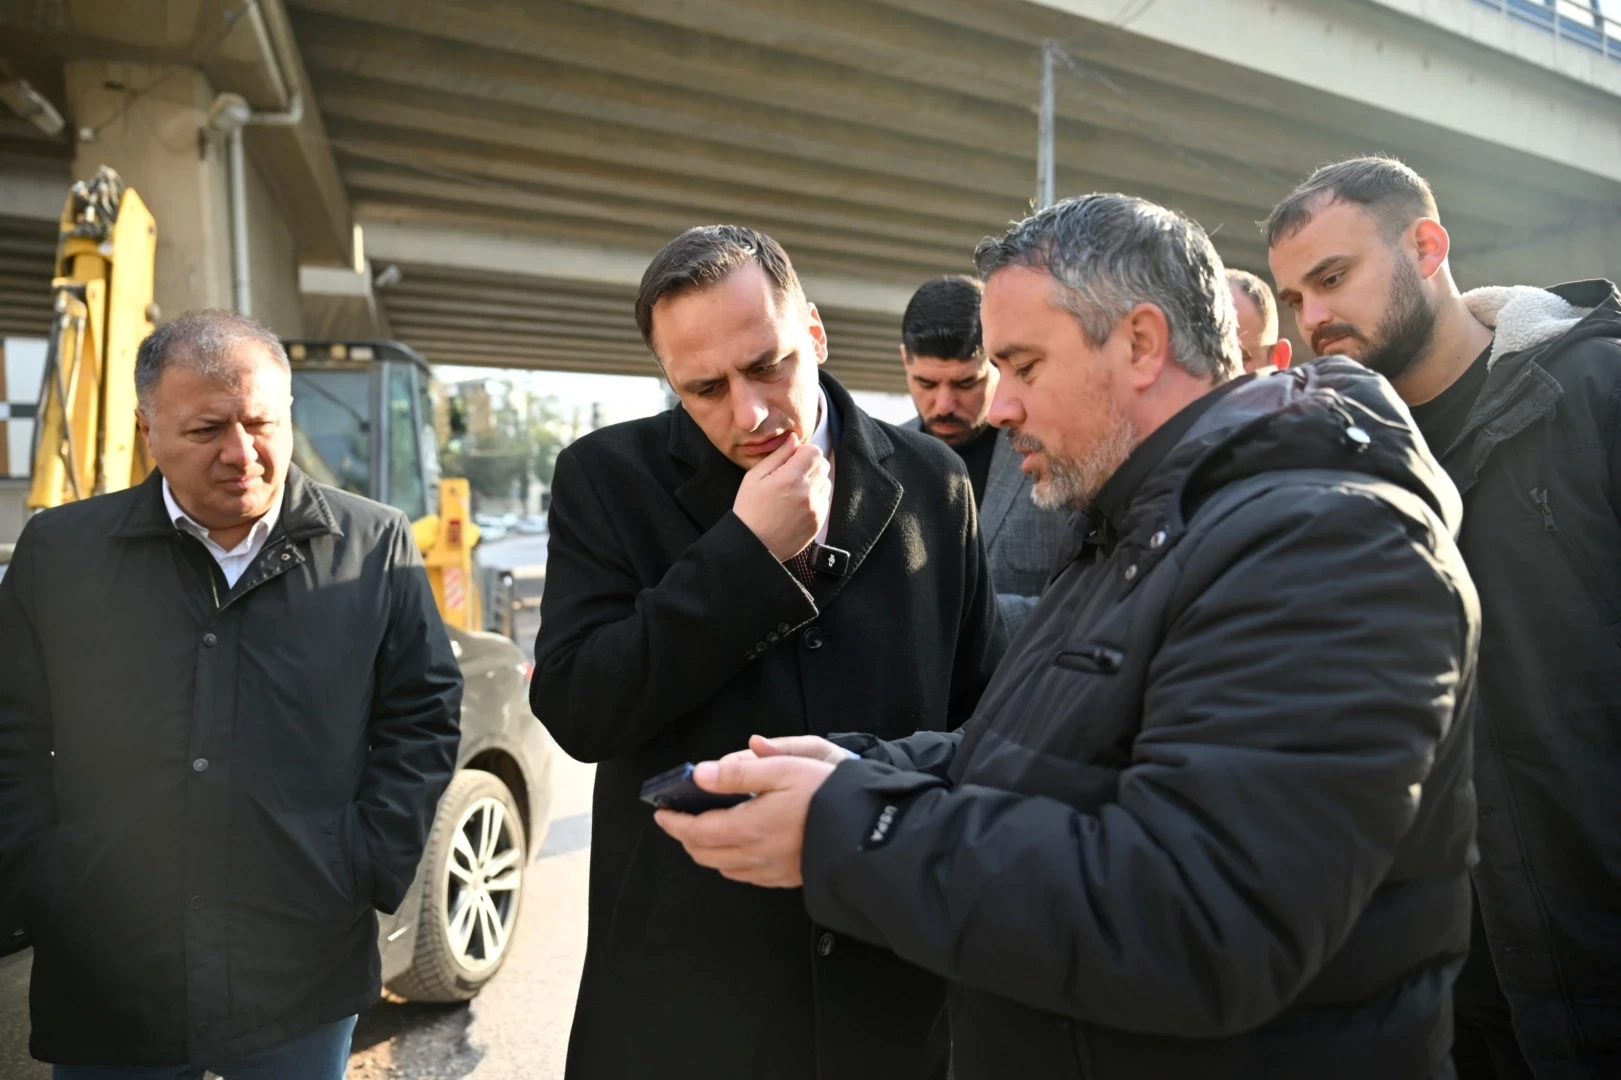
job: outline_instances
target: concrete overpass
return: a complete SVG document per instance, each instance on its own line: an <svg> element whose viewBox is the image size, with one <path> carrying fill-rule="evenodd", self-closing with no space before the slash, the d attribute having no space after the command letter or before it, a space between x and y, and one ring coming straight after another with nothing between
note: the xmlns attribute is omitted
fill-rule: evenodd
<svg viewBox="0 0 1621 1080"><path fill-rule="evenodd" d="M53 220L68 180L112 163L152 202L161 229L159 302L166 311L231 302L224 153L203 131L216 92L236 92L261 111L304 105L298 124L247 128L253 309L286 335L391 333L438 362L649 373L629 312L634 286L653 251L690 223L741 220L776 234L793 256L831 328L834 370L855 388L898 389L897 318L912 287L931 274L967 270L974 242L1026 212L1034 188L1040 43L1055 38L1069 56L1058 77L1057 191L1129 190L1185 210L1204 224L1230 264L1266 271L1256 222L1297 179L1325 161L1374 150L1400 154L1435 183L1464 284L1621 275L1621 31L1595 49L1536 14L1543 0L556 0L8 0L0 6L0 60L62 112L67 124L54 139L0 109L0 333L41 332ZM1562 16L1593 5L1557 0Z"/></svg>

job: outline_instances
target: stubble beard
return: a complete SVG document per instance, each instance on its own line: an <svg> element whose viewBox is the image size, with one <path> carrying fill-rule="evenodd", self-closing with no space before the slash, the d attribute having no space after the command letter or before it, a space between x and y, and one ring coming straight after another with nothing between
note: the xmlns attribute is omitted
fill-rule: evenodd
<svg viewBox="0 0 1621 1080"><path fill-rule="evenodd" d="M1039 439L1023 434L1010 434L1009 442L1017 451L1041 453L1046 461L1043 474L1033 485L1031 496L1035 505L1044 511L1082 510L1090 506L1098 493L1135 449L1137 441L1128 419L1110 399L1104 432L1088 448L1083 457L1073 458L1049 453Z"/></svg>

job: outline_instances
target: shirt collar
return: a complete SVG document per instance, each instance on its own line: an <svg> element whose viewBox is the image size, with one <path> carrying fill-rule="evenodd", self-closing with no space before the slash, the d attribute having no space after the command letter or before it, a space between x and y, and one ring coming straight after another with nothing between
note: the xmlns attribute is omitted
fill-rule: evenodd
<svg viewBox="0 0 1621 1080"><path fill-rule="evenodd" d="M162 494L169 517L177 528L182 529L227 555L243 554L267 538L279 519L284 493L273 500L269 509L254 525L247 536L232 550L226 551L210 537L207 529L188 515L179 505L174 496L169 482L164 478L161 484Z"/></svg>
<svg viewBox="0 0 1621 1080"><path fill-rule="evenodd" d="M831 428L831 405L824 389L819 388L819 415L818 422L811 436L811 443L820 449L826 458L831 459L833 451Z"/></svg>

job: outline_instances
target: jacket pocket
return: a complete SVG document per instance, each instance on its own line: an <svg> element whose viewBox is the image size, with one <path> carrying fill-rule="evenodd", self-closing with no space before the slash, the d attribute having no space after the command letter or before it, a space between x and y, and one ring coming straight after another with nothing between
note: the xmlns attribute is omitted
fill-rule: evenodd
<svg viewBox="0 0 1621 1080"><path fill-rule="evenodd" d="M1109 645L1089 643L1075 648L1059 652L1054 658L1055 665L1070 670L1091 673L1110 675L1118 673L1124 665L1124 652Z"/></svg>
<svg viewBox="0 0 1621 1080"><path fill-rule="evenodd" d="M1544 531L1551 535L1574 578L1591 599L1608 629L1621 643L1621 613L1614 598L1603 590L1600 580L1574 538L1560 525L1549 500L1547 488L1532 488L1529 493L1533 503L1542 516Z"/></svg>
<svg viewBox="0 0 1621 1080"><path fill-rule="evenodd" d="M372 906L375 880L368 848L356 806L350 804L341 809L334 820L328 827L329 848L335 859L333 864L336 880L348 884L348 899L360 910Z"/></svg>

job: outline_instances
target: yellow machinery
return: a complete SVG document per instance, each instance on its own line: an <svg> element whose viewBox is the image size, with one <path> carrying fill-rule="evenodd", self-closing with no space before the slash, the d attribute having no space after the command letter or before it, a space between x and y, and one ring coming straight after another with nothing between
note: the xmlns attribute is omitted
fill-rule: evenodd
<svg viewBox="0 0 1621 1080"><path fill-rule="evenodd" d="M124 488L144 478L153 466L137 435L133 372L137 346L152 329L156 229L154 219L136 192L126 189L116 173L103 167L94 180L73 186L62 216L53 290L54 312L39 413L29 506L35 510Z"/></svg>
<svg viewBox="0 0 1621 1080"><path fill-rule="evenodd" d="M134 369L138 345L152 331L156 225L144 202L105 166L92 181L75 184L62 214L54 288L54 315L40 404L29 507L38 510L139 484L154 466L136 430ZM427 399L428 367L419 355L394 342L289 342L294 384L295 461L317 480L397 506L410 516L441 614L448 626L482 631L482 605L471 559L479 528L471 521L468 481L439 478Z"/></svg>

